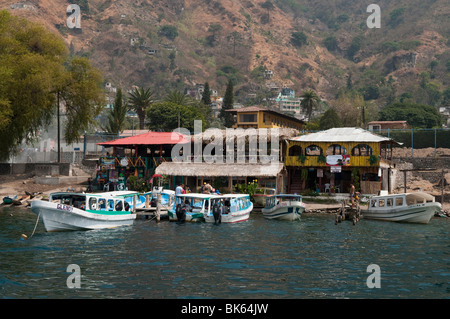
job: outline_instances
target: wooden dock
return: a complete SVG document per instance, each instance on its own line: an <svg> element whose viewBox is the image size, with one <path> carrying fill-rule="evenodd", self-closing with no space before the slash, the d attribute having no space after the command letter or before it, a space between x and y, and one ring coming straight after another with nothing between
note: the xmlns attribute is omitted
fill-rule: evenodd
<svg viewBox="0 0 450 319"><path fill-rule="evenodd" d="M149 207L147 208L143 207L141 208L137 208L135 213L137 216L138 217L143 217L147 219L150 217L156 217L156 207ZM168 217L168 208L164 207L161 207L160 210L160 217L163 218Z"/></svg>

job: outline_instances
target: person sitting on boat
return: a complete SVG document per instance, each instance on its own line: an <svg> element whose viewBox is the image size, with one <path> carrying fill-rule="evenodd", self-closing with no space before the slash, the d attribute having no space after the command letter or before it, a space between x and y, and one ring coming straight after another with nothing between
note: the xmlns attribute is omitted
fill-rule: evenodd
<svg viewBox="0 0 450 319"><path fill-rule="evenodd" d="M186 212L192 212L192 208L189 202L189 200L186 200L184 204L184 208Z"/></svg>

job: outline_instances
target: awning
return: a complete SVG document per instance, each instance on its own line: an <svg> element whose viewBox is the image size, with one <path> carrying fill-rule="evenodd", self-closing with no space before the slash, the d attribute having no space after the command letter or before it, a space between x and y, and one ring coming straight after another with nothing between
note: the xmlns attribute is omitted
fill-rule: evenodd
<svg viewBox="0 0 450 319"><path fill-rule="evenodd" d="M221 176L232 177L244 177L248 176L257 177L275 177L280 173L283 168L283 163L255 164L238 164L234 163L230 164L224 163L187 163L167 162L163 162L156 168L155 173L157 174L173 176L200 176L217 177Z"/></svg>
<svg viewBox="0 0 450 319"><path fill-rule="evenodd" d="M97 144L105 147L120 146L150 145L163 145L165 144L172 145L180 143L184 144L191 142L190 136L187 136L180 133L174 132L149 132L147 133L141 134L124 138L120 138L115 140L105 142L97 143Z"/></svg>

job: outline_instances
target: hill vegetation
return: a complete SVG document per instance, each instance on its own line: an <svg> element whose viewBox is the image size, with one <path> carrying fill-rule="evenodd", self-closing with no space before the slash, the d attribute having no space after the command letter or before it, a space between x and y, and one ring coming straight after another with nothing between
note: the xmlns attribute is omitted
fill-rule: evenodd
<svg viewBox="0 0 450 319"><path fill-rule="evenodd" d="M446 0L377 0L381 10L381 28L368 28L366 21L370 14L366 11L369 3L357 0L334 0L328 1L306 0L132 0L48 0L22 2L28 7L21 7L19 2L0 0L0 8L5 8L15 15L20 15L42 23L65 39L71 55L88 57L94 66L102 70L105 80L126 90L133 86L149 88L161 99L169 92L206 82L223 97L229 80L234 84L235 102L263 103L275 94L277 88L288 86L295 90L298 96L311 89L331 107L346 95L351 101L356 93L375 110L401 100L438 107L450 103L450 21L450 7ZM81 29L69 29L66 25L65 9L69 3L79 4L82 12ZM274 71L272 78L265 75L264 70Z"/></svg>

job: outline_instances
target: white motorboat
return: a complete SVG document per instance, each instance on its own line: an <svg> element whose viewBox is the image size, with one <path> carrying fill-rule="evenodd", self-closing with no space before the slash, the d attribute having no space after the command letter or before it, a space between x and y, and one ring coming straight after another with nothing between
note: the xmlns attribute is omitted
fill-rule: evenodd
<svg viewBox="0 0 450 319"><path fill-rule="evenodd" d="M129 197L135 198L139 193L133 192L123 191L121 192L87 193L62 192L50 193L48 201L40 200L35 200L31 202L31 210L41 218L44 224L46 231L87 230L110 228L114 228L119 226L132 225L137 216L133 212L133 207L125 200Z"/></svg>
<svg viewBox="0 0 450 319"><path fill-rule="evenodd" d="M276 189L274 188L268 188L262 187L256 189L254 195L253 193L254 203L254 207L263 207L265 206L266 198L276 194Z"/></svg>
<svg viewBox="0 0 450 319"><path fill-rule="evenodd" d="M392 195L375 196L369 199L368 209L362 209L361 212L364 219L374 219L378 220L402 222L419 223L428 223L435 213L441 210L442 205L438 202L435 202L435 197L423 192L412 192L414 193L390 194Z"/></svg>
<svg viewBox="0 0 450 319"><path fill-rule="evenodd" d="M301 215L305 210L305 205L302 201L302 195L279 194L271 196L266 199L266 205L261 211L264 217L268 219L274 219L292 221L299 219Z"/></svg>
<svg viewBox="0 0 450 319"><path fill-rule="evenodd" d="M186 194L180 194L176 195L172 207L170 207L168 211L169 221L188 222L200 222L204 221L203 212L209 209L210 205L210 198L217 195L211 194L190 193Z"/></svg>
<svg viewBox="0 0 450 319"><path fill-rule="evenodd" d="M253 205L248 194L226 194L222 195L216 195L210 198L210 209L204 210L203 214L206 222L216 223L232 223L244 221L249 219L250 214L253 209Z"/></svg>

